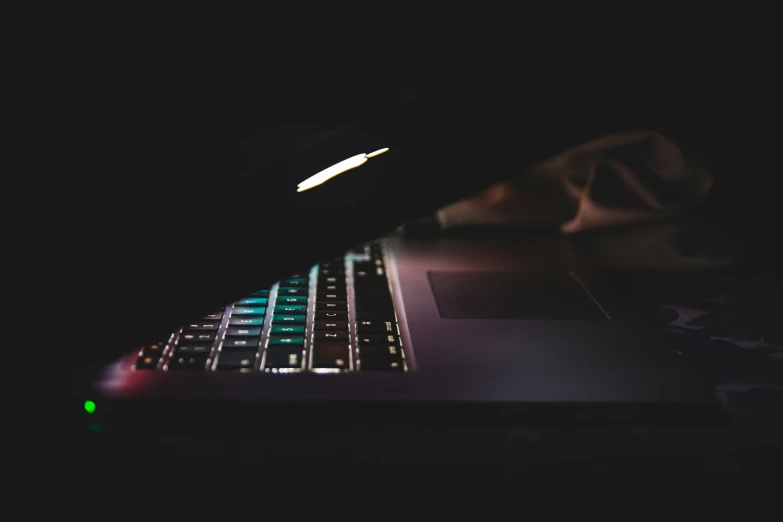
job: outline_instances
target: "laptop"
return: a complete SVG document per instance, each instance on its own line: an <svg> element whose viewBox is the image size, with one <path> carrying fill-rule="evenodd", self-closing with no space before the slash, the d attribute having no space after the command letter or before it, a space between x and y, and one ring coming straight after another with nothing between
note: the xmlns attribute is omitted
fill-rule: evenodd
<svg viewBox="0 0 783 522"><path fill-rule="evenodd" d="M216 240L183 256L181 266L194 275L186 297L171 293L159 295L173 303L197 302L184 318L179 308L170 311L183 319L162 335L140 344L106 366L92 384L84 409L142 414L169 402L192 405L204 419L205 404L306 404L318 408L346 404L436 407L440 405L504 406L524 413L539 408L562 408L595 416L595 411L655 415L712 406L714 400L679 358L623 300L611 293L584 252L565 238L512 232L507 234L409 233L397 227L508 175L508 159L520 168L557 151L537 133L529 134L521 154L517 139L496 139L493 155L460 140L458 133L433 135L423 126L408 126L403 112L391 122L343 126L312 136L285 158L285 167L239 183L257 183L255 200L236 190L237 208L255 204L258 217L254 233L238 244L217 242L220 233L204 230L204 237ZM256 263L265 273L245 281L231 273L231 263L221 263L218 274L198 272L187 261L201 262L201 254L228 255L232 252L239 272ZM226 280L226 301L199 299L199 280ZM236 215L216 213L209 222L232 230L244 225ZM584 135L576 133L556 144L558 148L579 142ZM254 162L250 153L247 172L270 172ZM247 150L256 150L252 135L245 143Z"/></svg>

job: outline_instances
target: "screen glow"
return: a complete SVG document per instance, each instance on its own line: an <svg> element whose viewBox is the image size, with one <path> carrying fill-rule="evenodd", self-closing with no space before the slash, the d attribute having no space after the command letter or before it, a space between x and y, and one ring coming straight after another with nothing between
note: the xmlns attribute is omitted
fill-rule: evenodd
<svg viewBox="0 0 783 522"><path fill-rule="evenodd" d="M390 149L388 148L383 148L373 152L366 155L367 158L371 158L377 156L386 152Z"/></svg>
<svg viewBox="0 0 783 522"><path fill-rule="evenodd" d="M322 184L335 176L362 165L370 158L380 155L389 150L388 148L383 148L368 154L360 154L339 162L324 170L310 177L298 184L297 192L302 192Z"/></svg>

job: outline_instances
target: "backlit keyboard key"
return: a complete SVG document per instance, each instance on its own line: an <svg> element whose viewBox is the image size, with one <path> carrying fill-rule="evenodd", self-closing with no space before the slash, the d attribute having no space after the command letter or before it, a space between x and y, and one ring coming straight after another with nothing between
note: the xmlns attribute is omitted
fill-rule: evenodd
<svg viewBox="0 0 783 522"><path fill-rule="evenodd" d="M269 338L269 346L284 346L288 345L295 346L304 346L304 337L279 337L275 336Z"/></svg>
<svg viewBox="0 0 783 522"><path fill-rule="evenodd" d="M236 302L236 305L243 306L266 306L269 298L263 297L252 297L248 298L242 299Z"/></svg>
<svg viewBox="0 0 783 522"><path fill-rule="evenodd" d="M333 369L346 370L350 369L350 348L348 344L344 342L318 342L313 345L312 354L312 367L315 369Z"/></svg>
<svg viewBox="0 0 783 522"><path fill-rule="evenodd" d="M278 296L276 301L276 305L293 304L306 304L309 298L305 295L300 296Z"/></svg>
<svg viewBox="0 0 783 522"><path fill-rule="evenodd" d="M330 290L325 287L319 287L316 294L317 298L324 297L330 295L343 296L344 301L347 294L346 288L342 288L338 287ZM329 286L336 286L334 285L326 285Z"/></svg>
<svg viewBox="0 0 783 522"><path fill-rule="evenodd" d="M262 326L264 322L264 319L260 317L231 317L229 320L229 326Z"/></svg>
<svg viewBox="0 0 783 522"><path fill-rule="evenodd" d="M275 325L271 325L270 334L275 335L279 334L283 335L304 334L305 332L305 326L299 325Z"/></svg>
<svg viewBox="0 0 783 522"><path fill-rule="evenodd" d="M285 305L281 306L279 305L274 307L274 314L289 314L294 315L305 314L307 311L307 305Z"/></svg>
<svg viewBox="0 0 783 522"><path fill-rule="evenodd" d="M318 331L314 332L314 339L317 343L317 341L349 341L349 334L347 330L345 331Z"/></svg>
<svg viewBox="0 0 783 522"><path fill-rule="evenodd" d="M200 333L190 332L188 333L182 333L179 338L180 343L186 342L193 343L211 343L215 338L215 333Z"/></svg>
<svg viewBox="0 0 783 522"><path fill-rule="evenodd" d="M135 364L135 368L138 370L152 370L156 368L159 360L158 358L151 356L142 356L144 357L139 357Z"/></svg>
<svg viewBox="0 0 783 522"><path fill-rule="evenodd" d="M279 286L288 287L305 287L309 285L309 280L306 278L293 278L291 279L284 280L280 282Z"/></svg>
<svg viewBox="0 0 783 522"><path fill-rule="evenodd" d="M222 319L223 315L223 311L219 311L221 312L217 312L203 316L202 319L207 320L218 320Z"/></svg>
<svg viewBox="0 0 783 522"><path fill-rule="evenodd" d="M262 307L235 307L230 314L233 316L249 316L261 316L265 314L266 308Z"/></svg>
<svg viewBox="0 0 783 522"><path fill-rule="evenodd" d="M188 355L175 356L170 359L168 363L168 370L190 370L192 371L197 370L204 370L209 356L200 354L198 355L186 354Z"/></svg>
<svg viewBox="0 0 783 522"><path fill-rule="evenodd" d="M318 293L317 296L317 302L346 302L346 293Z"/></svg>
<svg viewBox="0 0 783 522"><path fill-rule="evenodd" d="M342 293L344 296L346 292L346 288L344 284L340 285L336 284L319 284L317 290L318 293Z"/></svg>
<svg viewBox="0 0 783 522"><path fill-rule="evenodd" d="M306 315L279 315L275 314L273 317L273 323L278 325L283 324L305 324L306 320Z"/></svg>
<svg viewBox="0 0 783 522"><path fill-rule="evenodd" d="M316 302L315 307L316 311L347 311L347 302Z"/></svg>
<svg viewBox="0 0 783 522"><path fill-rule="evenodd" d="M256 348L259 342L258 338L237 338L233 337L224 339L222 345L223 349L240 348Z"/></svg>
<svg viewBox="0 0 783 522"><path fill-rule="evenodd" d="M214 322L203 322L201 323L194 323L186 325L184 331L202 331L217 330L220 323Z"/></svg>
<svg viewBox="0 0 783 522"><path fill-rule="evenodd" d="M148 346L143 347L141 355L144 356L151 356L157 359L161 356L166 347L166 343L160 342L147 345Z"/></svg>
<svg viewBox="0 0 783 522"><path fill-rule="evenodd" d="M299 296L304 295L304 296L308 295L308 289L300 287L278 287L278 296Z"/></svg>
<svg viewBox="0 0 783 522"><path fill-rule="evenodd" d="M396 344L399 346L400 343L395 331L395 333L383 334L362 334L358 335L357 340L358 344Z"/></svg>
<svg viewBox="0 0 783 522"><path fill-rule="evenodd" d="M270 292L267 288L266 290L259 290L252 293L251 296L256 297L268 297Z"/></svg>
<svg viewBox="0 0 783 522"><path fill-rule="evenodd" d="M348 331L348 321L314 321L314 330L319 331Z"/></svg>
<svg viewBox="0 0 783 522"><path fill-rule="evenodd" d="M264 369L301 369L303 362L303 351L301 347L287 346L269 346L265 353Z"/></svg>
<svg viewBox="0 0 783 522"><path fill-rule="evenodd" d="M315 314L315 321L347 321L348 315L346 311L317 311Z"/></svg>
<svg viewBox="0 0 783 522"><path fill-rule="evenodd" d="M256 337L261 335L262 329L260 328L227 328L225 333L226 337Z"/></svg>
<svg viewBox="0 0 783 522"><path fill-rule="evenodd" d="M367 356L380 356L380 355L402 359L402 350L397 344L363 344L365 345L360 345L358 349L360 358Z"/></svg>
<svg viewBox="0 0 783 522"><path fill-rule="evenodd" d="M184 344L177 347L175 351L175 356L183 355L188 354L210 354L212 349L212 345L200 345Z"/></svg>
<svg viewBox="0 0 783 522"><path fill-rule="evenodd" d="M386 321L383 320L370 319L364 320L357 321L357 331L359 334L368 333L388 333L397 334L396 322L388 320Z"/></svg>
<svg viewBox="0 0 783 522"><path fill-rule="evenodd" d="M217 370L223 370L252 369L256 359L256 352L252 350L236 350L238 351L221 352L218 358Z"/></svg>

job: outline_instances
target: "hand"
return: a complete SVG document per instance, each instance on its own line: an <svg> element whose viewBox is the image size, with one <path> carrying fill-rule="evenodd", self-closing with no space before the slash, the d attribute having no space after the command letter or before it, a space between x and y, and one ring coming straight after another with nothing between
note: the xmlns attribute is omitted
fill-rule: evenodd
<svg viewBox="0 0 783 522"><path fill-rule="evenodd" d="M658 132L624 132L605 136L563 153L524 172L515 180L496 185L474 197L457 202L436 212L442 227L449 228L468 225L558 226L565 233L633 223L653 221L671 216L704 195L712 185L712 175L685 155L677 145Z"/></svg>

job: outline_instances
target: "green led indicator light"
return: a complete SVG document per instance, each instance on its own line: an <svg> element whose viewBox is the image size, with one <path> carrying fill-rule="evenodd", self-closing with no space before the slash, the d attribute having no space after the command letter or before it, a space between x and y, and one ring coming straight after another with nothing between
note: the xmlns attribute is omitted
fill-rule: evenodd
<svg viewBox="0 0 783 522"><path fill-rule="evenodd" d="M96 404L92 401L87 400L89 401L85 401L84 406L85 411L89 414L93 414L95 412L96 408Z"/></svg>

